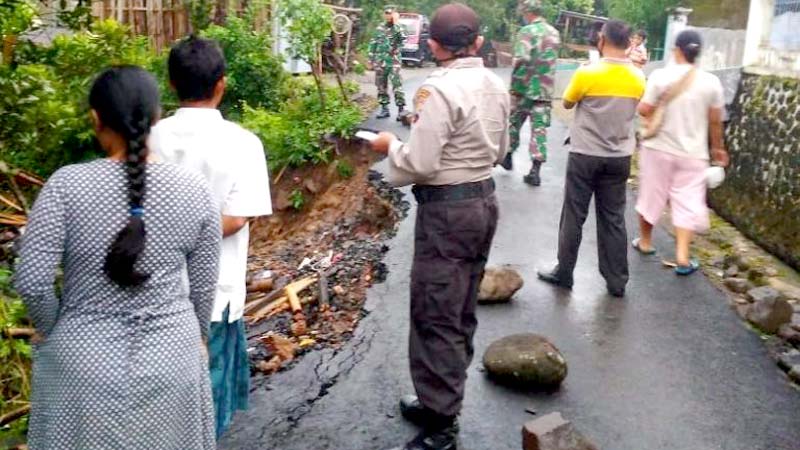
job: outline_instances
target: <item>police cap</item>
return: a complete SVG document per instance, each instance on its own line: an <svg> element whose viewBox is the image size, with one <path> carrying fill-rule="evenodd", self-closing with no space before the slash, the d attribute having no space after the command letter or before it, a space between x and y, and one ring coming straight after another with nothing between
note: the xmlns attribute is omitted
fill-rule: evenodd
<svg viewBox="0 0 800 450"><path fill-rule="evenodd" d="M436 10L431 21L430 28L431 38L447 48L457 50L467 47L475 42L479 35L480 25L480 20L477 14L469 7L463 4L457 3L452 3L443 6Z"/></svg>

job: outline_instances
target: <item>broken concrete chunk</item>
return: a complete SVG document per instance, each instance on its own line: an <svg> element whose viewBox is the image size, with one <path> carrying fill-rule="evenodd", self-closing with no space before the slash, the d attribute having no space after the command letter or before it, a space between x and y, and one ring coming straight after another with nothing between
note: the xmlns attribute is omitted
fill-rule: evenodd
<svg viewBox="0 0 800 450"><path fill-rule="evenodd" d="M779 292L769 287L761 287L749 291L747 296L755 302L749 309L746 317L748 321L766 333L775 334L781 326L791 321L793 313L793 309L790 303L781 296Z"/></svg>
<svg viewBox="0 0 800 450"><path fill-rule="evenodd" d="M599 448L578 432L570 422L565 420L560 413L555 412L526 423L523 427L522 433L523 443L523 450L599 450Z"/></svg>
<svg viewBox="0 0 800 450"><path fill-rule="evenodd" d="M481 282L478 297L478 302L482 304L505 303L511 301L513 296L524 284L523 280L519 273L511 268L504 267L502 268L487 268Z"/></svg>
<svg viewBox="0 0 800 450"><path fill-rule="evenodd" d="M559 350L544 337L534 334L519 334L503 338L491 344L484 355L483 363L491 377L499 381L528 389L553 389L558 387L567 375L567 362Z"/></svg>

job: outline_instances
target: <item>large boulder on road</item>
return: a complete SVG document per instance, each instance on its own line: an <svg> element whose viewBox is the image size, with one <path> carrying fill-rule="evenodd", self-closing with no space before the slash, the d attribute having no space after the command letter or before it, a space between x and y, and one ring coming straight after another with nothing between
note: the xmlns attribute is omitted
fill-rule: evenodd
<svg viewBox="0 0 800 450"><path fill-rule="evenodd" d="M559 350L543 336L532 334L518 334L503 338L491 344L484 355L483 363L490 376L498 381L527 389L553 389L558 387L567 375L567 362Z"/></svg>

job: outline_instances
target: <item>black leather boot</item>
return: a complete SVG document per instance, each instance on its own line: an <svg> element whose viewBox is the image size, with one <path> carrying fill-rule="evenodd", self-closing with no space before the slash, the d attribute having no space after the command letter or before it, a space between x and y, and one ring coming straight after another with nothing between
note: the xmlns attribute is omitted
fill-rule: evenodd
<svg viewBox="0 0 800 450"><path fill-rule="evenodd" d="M571 279L568 280L563 278L559 273L559 266L554 266L556 267L549 271L538 271L537 274L539 279L550 284L554 285L568 289L572 289L573 285L573 280Z"/></svg>
<svg viewBox="0 0 800 450"><path fill-rule="evenodd" d="M408 395L400 399L400 407L401 415L408 421L415 425L422 427L427 427L436 421L439 416L435 413L424 407L416 396L412 395ZM453 422L458 431L458 422L456 418Z"/></svg>
<svg viewBox="0 0 800 450"><path fill-rule="evenodd" d="M400 410L403 417L410 422L418 426L424 426L428 420L429 416L429 411L424 407L416 396L410 395L400 399Z"/></svg>
<svg viewBox="0 0 800 450"><path fill-rule="evenodd" d="M507 153L504 159L500 164L500 166L504 168L505 170L509 171L513 170L513 162L512 153Z"/></svg>
<svg viewBox="0 0 800 450"><path fill-rule="evenodd" d="M451 421L450 425L425 429L403 447L403 450L457 450L457 442L458 430L455 421Z"/></svg>
<svg viewBox="0 0 800 450"><path fill-rule="evenodd" d="M532 167L529 174L524 177L524 182L533 186L540 186L541 183L540 172L542 161L538 160L534 160Z"/></svg>
<svg viewBox="0 0 800 450"><path fill-rule="evenodd" d="M390 112L388 107L387 106L383 106L385 107L382 107L381 112L375 117L378 119L384 119L390 117Z"/></svg>

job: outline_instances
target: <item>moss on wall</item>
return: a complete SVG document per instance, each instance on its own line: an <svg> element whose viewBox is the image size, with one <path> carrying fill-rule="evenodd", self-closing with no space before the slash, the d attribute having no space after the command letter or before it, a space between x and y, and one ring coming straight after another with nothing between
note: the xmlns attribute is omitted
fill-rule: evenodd
<svg viewBox="0 0 800 450"><path fill-rule="evenodd" d="M748 236L795 268L800 270L800 190L800 80L787 78L743 74L726 133L726 142L732 158L732 164L728 171L728 179L724 185L711 193L710 199L713 207L720 215L732 222Z"/></svg>
<svg viewBox="0 0 800 450"><path fill-rule="evenodd" d="M746 29L749 12L750 0L689 0L684 3L694 10L689 17L689 23L693 26L701 27L722 28L734 30Z"/></svg>

